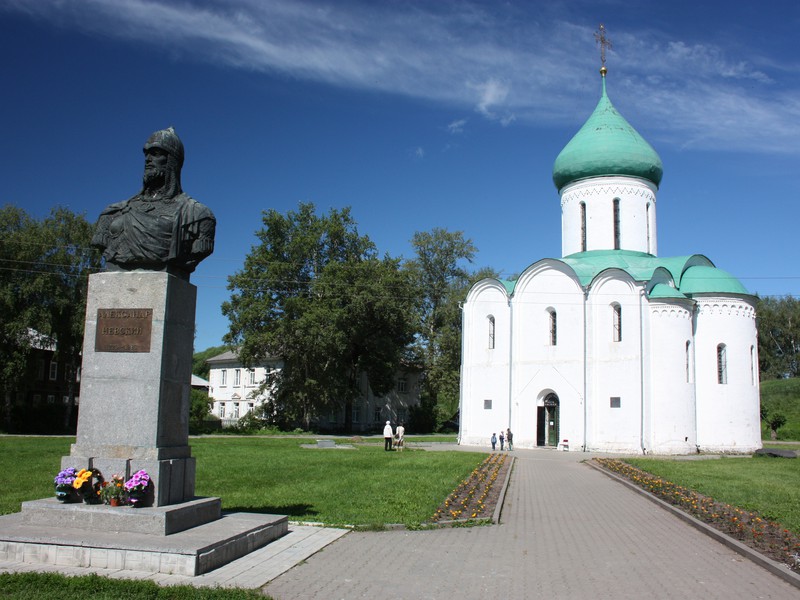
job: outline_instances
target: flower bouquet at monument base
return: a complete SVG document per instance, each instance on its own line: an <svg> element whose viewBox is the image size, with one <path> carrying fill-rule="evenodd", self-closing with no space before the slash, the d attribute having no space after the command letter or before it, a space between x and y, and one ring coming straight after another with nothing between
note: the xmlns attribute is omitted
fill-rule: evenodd
<svg viewBox="0 0 800 600"><path fill-rule="evenodd" d="M98 504L102 502L100 494L104 483L104 478L98 469L82 469L76 474L72 485L80 494L86 504Z"/></svg>
<svg viewBox="0 0 800 600"><path fill-rule="evenodd" d="M122 506L126 504L128 493L124 485L124 478L120 475L115 474L111 478L111 480L104 483L100 493L101 498L105 504L113 506Z"/></svg>
<svg viewBox="0 0 800 600"><path fill-rule="evenodd" d="M128 502L133 506L138 508L151 505L154 494L153 493L153 483L148 473L144 470L139 470L129 479L125 482L124 487L127 490Z"/></svg>
<svg viewBox="0 0 800 600"><path fill-rule="evenodd" d="M72 486L77 476L76 468L70 467L60 471L54 479L56 497L60 502L67 503L81 502L81 497L77 490Z"/></svg>

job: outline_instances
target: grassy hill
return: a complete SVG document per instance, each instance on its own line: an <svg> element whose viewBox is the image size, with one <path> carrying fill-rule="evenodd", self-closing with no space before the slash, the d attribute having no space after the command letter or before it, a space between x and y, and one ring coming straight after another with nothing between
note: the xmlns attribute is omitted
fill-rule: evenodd
<svg viewBox="0 0 800 600"><path fill-rule="evenodd" d="M800 440L800 378L761 381L761 404L771 410L778 410L783 413L786 418L786 424L778 429L778 440L787 440L796 441ZM762 439L769 440L771 435L769 429L762 421Z"/></svg>

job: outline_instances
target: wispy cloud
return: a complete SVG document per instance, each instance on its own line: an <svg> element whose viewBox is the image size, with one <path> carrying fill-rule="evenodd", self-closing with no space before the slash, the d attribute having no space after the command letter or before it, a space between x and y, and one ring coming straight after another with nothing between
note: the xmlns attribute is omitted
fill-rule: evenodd
<svg viewBox="0 0 800 600"><path fill-rule="evenodd" d="M454 121L453 121L447 125L446 130L451 134L460 134L464 132L464 127L468 121L465 119L459 119Z"/></svg>
<svg viewBox="0 0 800 600"><path fill-rule="evenodd" d="M4 0L0 11L14 11L76 30L169 48L171 54L258 72L429 100L461 110L469 110L498 123L579 124L596 100L600 82L587 74L597 66L592 27L574 22L554 4L547 16L525 4L405 2L401 3L333 2L322 0L84 0L72 3L61 0ZM633 124L647 123L648 132L666 142L708 148L773 152L800 152L800 89L765 59L754 65L751 57L707 43L697 44L664 32L615 31L608 95ZM447 130L456 134L464 124L454 127Z"/></svg>

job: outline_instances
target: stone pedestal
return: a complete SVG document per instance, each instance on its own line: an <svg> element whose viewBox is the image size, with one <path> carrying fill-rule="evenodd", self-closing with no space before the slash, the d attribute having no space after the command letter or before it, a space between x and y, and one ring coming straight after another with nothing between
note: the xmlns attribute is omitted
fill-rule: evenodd
<svg viewBox="0 0 800 600"><path fill-rule="evenodd" d="M140 469L146 470L154 482L154 507L183 502L194 498L195 464L188 443L188 426L196 296L196 288L190 283L167 273L134 271L101 273L90 276L83 349L83 361L77 438L69 456L62 459L62 467L97 468L107 478L116 473L127 478Z"/></svg>
<svg viewBox="0 0 800 600"><path fill-rule="evenodd" d="M140 508L58 503L54 498L24 502L21 513L0 517L0 557L40 564L86 566L198 575L240 557L288 533L287 516L238 513L222 515L220 498L195 498L195 462L187 442L196 294L196 288L188 282L166 272L103 272L90 276L85 327L78 430L70 455L62 458L62 468L98 468L106 479L117 473L127 479L138 470L145 469L154 483L151 507Z"/></svg>

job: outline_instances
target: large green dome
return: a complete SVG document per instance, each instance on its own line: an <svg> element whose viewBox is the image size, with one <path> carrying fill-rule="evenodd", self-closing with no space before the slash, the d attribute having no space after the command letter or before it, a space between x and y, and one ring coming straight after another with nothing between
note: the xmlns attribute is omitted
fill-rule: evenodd
<svg viewBox="0 0 800 600"><path fill-rule="evenodd" d="M661 159L653 148L619 113L613 106L606 93L605 77L603 76L602 95L593 113L583 126L563 149L556 159L553 169L553 181L559 191L568 183L588 177L623 175L638 177L649 180L658 186L662 178L663 170Z"/></svg>

